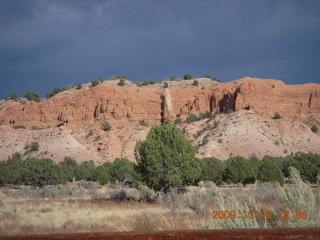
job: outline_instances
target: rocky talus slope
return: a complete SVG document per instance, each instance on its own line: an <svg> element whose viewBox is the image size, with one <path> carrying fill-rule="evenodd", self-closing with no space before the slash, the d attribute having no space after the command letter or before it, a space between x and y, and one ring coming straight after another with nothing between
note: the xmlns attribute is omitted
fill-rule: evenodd
<svg viewBox="0 0 320 240"><path fill-rule="evenodd" d="M311 132L310 126L316 125L320 126L320 84L287 85L278 80L260 79L247 77L231 82L219 84L209 79L198 79L199 85L195 87L191 85L193 80L188 80L168 82L169 88L164 88L162 83L139 87L129 81L122 87L117 85L118 81L108 80L97 86L91 88L89 84L84 84L80 90L73 89L60 93L49 99L44 99L39 103L28 101L24 103L0 100L0 160L4 160L13 153L17 151L24 154L24 145L33 141L38 141L40 145L40 150L25 156L50 157L57 161L61 161L65 155L75 157L78 161L93 160L99 163L113 160L117 157L126 157L134 161L133 153L135 142L144 139L151 125L166 122L172 122L177 118L185 119L192 113L197 115L207 111L234 112L229 114L220 114L213 120L206 119L189 124L183 123L178 126L195 145L199 147L198 156L214 156L225 159L232 155L239 155L248 156L253 155L262 156L266 154L275 155L284 155L298 151L305 151L320 152L320 136ZM103 121L108 121L113 128L107 133L100 128ZM276 120L272 118L275 112L279 112L283 118ZM139 120L145 120L150 126L143 126L139 125ZM24 125L27 129L12 129L18 125ZM46 128L42 130L31 130L32 126ZM203 144L203 137L207 139L209 143Z"/></svg>

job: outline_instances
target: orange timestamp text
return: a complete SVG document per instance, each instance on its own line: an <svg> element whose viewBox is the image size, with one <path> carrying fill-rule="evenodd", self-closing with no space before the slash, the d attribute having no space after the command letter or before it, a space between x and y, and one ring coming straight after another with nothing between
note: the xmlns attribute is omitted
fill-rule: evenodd
<svg viewBox="0 0 320 240"><path fill-rule="evenodd" d="M286 220L289 219L306 219L308 218L308 214L306 210L296 211L289 211L287 210L274 212L269 210L253 211L241 211L243 212L232 210L221 210L219 211L215 210L217 211L212 211L212 219L234 219L238 218L257 219L271 219L275 217Z"/></svg>

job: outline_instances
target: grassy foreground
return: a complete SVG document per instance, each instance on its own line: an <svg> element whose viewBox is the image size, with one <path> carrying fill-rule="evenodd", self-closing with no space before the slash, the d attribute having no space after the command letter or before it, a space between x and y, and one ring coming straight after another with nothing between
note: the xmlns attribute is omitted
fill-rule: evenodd
<svg viewBox="0 0 320 240"><path fill-rule="evenodd" d="M172 192L168 193L156 193L147 188L133 189L125 186L112 184L102 186L91 182L80 182L57 186L50 186L34 189L25 186L12 188L7 187L0 190L0 235L32 234L39 233L113 232L134 231L154 231L177 230L257 228L302 227L320 227L319 206L319 191L317 187L312 188L301 180L298 171L292 168L289 182L282 187L277 183L259 183L248 185L244 188L241 184L217 187L213 182L202 183L197 187L188 187L187 191L183 193ZM242 216L245 211L255 212L256 215L262 211L271 211L273 214L271 219L252 218ZM214 210L228 211L235 210L238 217L233 219L223 217L216 219L212 219ZM294 212L305 210L308 215L304 218L295 219ZM280 214L290 210L291 218L285 218Z"/></svg>

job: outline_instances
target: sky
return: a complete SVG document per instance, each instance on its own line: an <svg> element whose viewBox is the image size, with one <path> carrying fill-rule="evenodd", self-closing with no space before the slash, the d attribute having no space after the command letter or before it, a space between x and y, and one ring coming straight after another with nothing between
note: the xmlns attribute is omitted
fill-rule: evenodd
<svg viewBox="0 0 320 240"><path fill-rule="evenodd" d="M63 87L91 81L102 77L106 79L115 74L128 75L130 81L142 81L148 79L160 81L172 76L181 77L188 72L198 78L208 74L225 82L247 76L265 78L279 79L288 84L301 84L309 82L320 83L320 1L314 0L162 0L0 0L0 98L4 98L14 92L21 96L27 91L33 91L44 97L53 87Z"/></svg>

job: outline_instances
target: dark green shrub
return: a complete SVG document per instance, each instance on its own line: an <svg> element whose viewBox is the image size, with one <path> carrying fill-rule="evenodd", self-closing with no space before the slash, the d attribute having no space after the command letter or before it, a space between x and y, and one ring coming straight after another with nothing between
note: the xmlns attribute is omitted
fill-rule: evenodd
<svg viewBox="0 0 320 240"><path fill-rule="evenodd" d="M25 93L24 97L31 101L40 102L40 97L38 96L39 95L33 92L29 91Z"/></svg>
<svg viewBox="0 0 320 240"><path fill-rule="evenodd" d="M194 80L192 84L194 86L198 86L199 84L200 83L196 80Z"/></svg>
<svg viewBox="0 0 320 240"><path fill-rule="evenodd" d="M94 134L92 129L91 128L86 136L86 138L87 138L93 135Z"/></svg>
<svg viewBox="0 0 320 240"><path fill-rule="evenodd" d="M226 182L238 183L240 182L244 184L252 183L255 181L254 174L254 170L250 164L249 161L239 156L229 158L226 162L226 168L224 169L223 176L223 180Z"/></svg>
<svg viewBox="0 0 320 240"><path fill-rule="evenodd" d="M208 111L204 112L206 113L201 113L199 117L201 119L207 119L205 118L213 119L215 117L213 113Z"/></svg>
<svg viewBox="0 0 320 240"><path fill-rule="evenodd" d="M30 151L38 151L39 149L39 143L37 142L32 142L30 145Z"/></svg>
<svg viewBox="0 0 320 240"><path fill-rule="evenodd" d="M95 80L91 81L91 87L94 87L100 84L99 80Z"/></svg>
<svg viewBox="0 0 320 240"><path fill-rule="evenodd" d="M101 83L105 82L104 81L103 77L101 77L97 80Z"/></svg>
<svg viewBox="0 0 320 240"><path fill-rule="evenodd" d="M279 112L275 112L274 115L274 117L272 118L277 119L281 119L282 118Z"/></svg>
<svg viewBox="0 0 320 240"><path fill-rule="evenodd" d="M223 173L225 166L225 164L221 161L220 160L213 157L209 157L211 158L205 158L199 159L199 161L201 168L200 180L205 181L212 181L216 183L217 184L221 184L222 180Z"/></svg>
<svg viewBox="0 0 320 240"><path fill-rule="evenodd" d="M176 78L178 77L172 76L167 79L170 81L178 81L180 79Z"/></svg>
<svg viewBox="0 0 320 240"><path fill-rule="evenodd" d="M189 115L186 120L186 123L190 123L195 121L199 121L201 119L199 117L194 114L189 114Z"/></svg>
<svg viewBox="0 0 320 240"><path fill-rule="evenodd" d="M139 123L141 126L148 126L148 123L144 120L140 120Z"/></svg>
<svg viewBox="0 0 320 240"><path fill-rule="evenodd" d="M50 159L42 159L28 158L30 159L26 159L23 163L23 171L22 175L24 182L24 184L42 187L51 184L63 184L67 181L66 176L62 168L57 165L54 165L53 161Z"/></svg>
<svg viewBox="0 0 320 240"><path fill-rule="evenodd" d="M165 81L163 87L166 88L168 88L168 83L166 82Z"/></svg>
<svg viewBox="0 0 320 240"><path fill-rule="evenodd" d="M227 109L226 113L228 114L233 113L233 109Z"/></svg>
<svg viewBox="0 0 320 240"><path fill-rule="evenodd" d="M150 84L155 84L155 81L153 80L144 80L142 84L144 86L146 86Z"/></svg>
<svg viewBox="0 0 320 240"><path fill-rule="evenodd" d="M176 121L175 119L174 124L181 124L183 122L181 118L176 118Z"/></svg>
<svg viewBox="0 0 320 240"><path fill-rule="evenodd" d="M112 129L111 125L106 121L102 123L101 126L102 126L101 129L105 131L108 131Z"/></svg>
<svg viewBox="0 0 320 240"><path fill-rule="evenodd" d="M210 75L208 74L206 74L205 73L204 78L207 78L211 79Z"/></svg>
<svg viewBox="0 0 320 240"><path fill-rule="evenodd" d="M116 158L112 163L110 166L110 178L111 182L115 183L116 182L120 182L133 181L134 173L134 164L129 161L128 159L124 158Z"/></svg>
<svg viewBox="0 0 320 240"><path fill-rule="evenodd" d="M127 75L112 75L111 78L112 80L123 79L125 80L129 78L128 77Z"/></svg>
<svg viewBox="0 0 320 240"><path fill-rule="evenodd" d="M101 165L103 166L99 166L95 169L94 174L94 179L100 183L102 185L109 183L110 179L111 181L110 172L110 165L106 164Z"/></svg>
<svg viewBox="0 0 320 240"><path fill-rule="evenodd" d="M16 125L11 128L18 129L25 129L27 128L23 125Z"/></svg>
<svg viewBox="0 0 320 240"><path fill-rule="evenodd" d="M284 177L282 172L278 166L270 159L266 158L265 158L260 162L258 170L257 179L262 182L273 182L275 181L280 183L281 184L285 183L284 182Z"/></svg>
<svg viewBox="0 0 320 240"><path fill-rule="evenodd" d="M9 97L7 97L11 100L17 101L19 98L17 94L15 93L11 93Z"/></svg>
<svg viewBox="0 0 320 240"><path fill-rule="evenodd" d="M207 144L209 141L207 137L204 137L202 140L201 146L202 144L202 146Z"/></svg>
<svg viewBox="0 0 320 240"><path fill-rule="evenodd" d="M125 80L124 79L120 79L118 83L119 86L124 86L125 84Z"/></svg>
<svg viewBox="0 0 320 240"><path fill-rule="evenodd" d="M80 85L79 83L76 87L76 89L81 89L82 87L81 83Z"/></svg>
<svg viewBox="0 0 320 240"><path fill-rule="evenodd" d="M146 183L147 186L156 190L162 190L166 193L174 188L181 188L186 185L195 183L199 179L200 169L199 163L195 158L196 149L184 136L175 125L169 124L164 124L157 126L153 126L150 131L145 141L137 142L135 148L135 155L137 162L137 171L142 181Z"/></svg>
<svg viewBox="0 0 320 240"><path fill-rule="evenodd" d="M318 154L297 152L292 156L288 156L283 160L282 167L283 172L285 177L289 177L289 167L293 167L299 170L302 180L311 182L312 183L316 183L317 181L317 175L320 174L320 155Z"/></svg>
<svg viewBox="0 0 320 240"><path fill-rule="evenodd" d="M313 133L317 133L318 131L318 127L315 125L314 124L311 128L311 130Z"/></svg>
<svg viewBox="0 0 320 240"><path fill-rule="evenodd" d="M94 162L91 159L90 161L86 161L82 163L75 169L75 172L76 180L78 180L92 181L96 178L94 178L95 166Z"/></svg>
<svg viewBox="0 0 320 240"><path fill-rule="evenodd" d="M64 89L56 87L51 90L51 91L47 93L46 97L49 98L50 98L59 93L64 91Z"/></svg>
<svg viewBox="0 0 320 240"><path fill-rule="evenodd" d="M191 74L185 74L184 76L184 80L191 80L193 77L193 75Z"/></svg>

